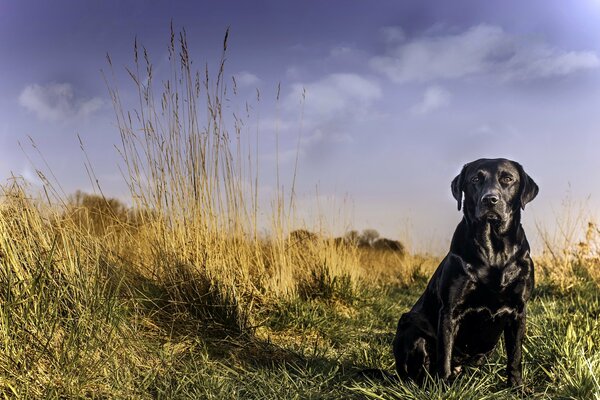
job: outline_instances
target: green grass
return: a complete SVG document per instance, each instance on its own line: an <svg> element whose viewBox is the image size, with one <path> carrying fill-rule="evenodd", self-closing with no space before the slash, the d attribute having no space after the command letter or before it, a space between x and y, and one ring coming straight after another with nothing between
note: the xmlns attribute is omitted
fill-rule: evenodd
<svg viewBox="0 0 600 400"><path fill-rule="evenodd" d="M555 290L551 287L541 287L531 301L524 360L525 393L506 390L503 374L505 358L501 346L482 367L466 369L449 387L432 379L421 388L411 383L361 377L359 371L368 368L379 368L393 372L391 345L397 319L416 299L425 285L421 283L413 288L383 287L363 287L351 301L294 299L261 310L262 323L254 334L235 337L212 331L205 331L190 323L180 325L167 336L158 336L146 343L152 358L161 360L161 368L136 371L137 391L123 394L144 398L229 398L252 399L278 398L285 399L395 398L402 399L494 399L498 398L581 399L600 399L600 352L598 348L600 341L600 297L596 285L584 285L569 292Z"/></svg>
<svg viewBox="0 0 600 400"><path fill-rule="evenodd" d="M531 302L524 361L525 393L515 392L505 389L504 368L505 358L501 346L483 367L466 369L449 387L432 379L421 388L411 383L363 378L358 372L367 368L378 368L393 371L391 344L398 316L415 301L424 285L411 288L365 288L351 303L297 299L263 311L264 325L253 338L205 341L198 337L190 339L195 345L171 361L175 364L169 373L154 380L156 397L173 398L235 398L328 399L351 398L448 399L529 398L552 399L600 399L600 352L598 348L600 341L600 299L597 286L585 286L567 293L542 288Z"/></svg>
<svg viewBox="0 0 600 400"><path fill-rule="evenodd" d="M168 319L159 327L160 319L154 314L155 326L147 326L144 332L137 332L144 339L133 341L155 365L115 365L108 382L99 383L104 392L93 393L88 382L81 381L79 391L77 381L86 378L85 372L80 370L81 362L72 359L56 366L70 386L54 385L42 393L45 398L79 397L140 398L226 398L255 399L275 398L286 399L394 398L403 399L486 399L506 398L573 399L600 399L600 352L598 348L600 341L600 298L597 286L585 285L567 293L542 286L529 305L530 314L524 360L525 394L506 390L503 374L505 358L501 347L483 367L467 369L449 386L431 379L422 388L410 383L362 377L358 372L369 367L393 371L391 344L397 319L415 300L424 286L422 282L413 288L383 287L363 287L352 300L291 300L261 310L262 323L253 335L233 336L225 332L197 325L192 318ZM101 345L93 342L101 339L93 335L91 346ZM66 343L75 349L82 344ZM17 393L26 397L27 393L17 389Z"/></svg>

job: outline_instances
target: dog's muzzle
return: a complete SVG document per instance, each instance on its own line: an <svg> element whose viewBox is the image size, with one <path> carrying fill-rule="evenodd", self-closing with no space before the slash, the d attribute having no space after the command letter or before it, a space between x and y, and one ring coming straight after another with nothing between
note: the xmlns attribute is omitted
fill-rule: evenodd
<svg viewBox="0 0 600 400"><path fill-rule="evenodd" d="M484 220L492 222L502 222L506 220L508 216L507 212L507 206L498 194L493 191L487 191L480 199L476 207L476 218L479 220Z"/></svg>

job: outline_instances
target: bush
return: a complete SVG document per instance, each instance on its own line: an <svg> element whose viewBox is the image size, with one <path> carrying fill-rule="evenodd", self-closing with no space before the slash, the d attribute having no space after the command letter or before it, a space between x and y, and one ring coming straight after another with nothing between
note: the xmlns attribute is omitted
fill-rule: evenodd
<svg viewBox="0 0 600 400"><path fill-rule="evenodd" d="M402 256L405 254L405 249L403 245L400 241L388 239L386 238L382 238L375 241L372 246L374 249L381 250L386 250L390 251L395 252Z"/></svg>

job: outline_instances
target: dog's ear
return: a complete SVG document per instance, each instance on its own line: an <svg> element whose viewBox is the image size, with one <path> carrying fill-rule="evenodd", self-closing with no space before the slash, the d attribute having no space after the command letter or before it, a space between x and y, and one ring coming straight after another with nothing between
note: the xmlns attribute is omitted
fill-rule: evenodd
<svg viewBox="0 0 600 400"><path fill-rule="evenodd" d="M451 183L451 189L453 197L457 200L457 206L459 211L461 210L462 202L462 195L464 188L464 180L466 171L468 164L465 164L462 169L459 175L454 178Z"/></svg>
<svg viewBox="0 0 600 400"><path fill-rule="evenodd" d="M526 173L521 165L517 163L518 168L520 176L520 206L523 210L526 204L532 201L537 195L539 191L539 187L530 176Z"/></svg>

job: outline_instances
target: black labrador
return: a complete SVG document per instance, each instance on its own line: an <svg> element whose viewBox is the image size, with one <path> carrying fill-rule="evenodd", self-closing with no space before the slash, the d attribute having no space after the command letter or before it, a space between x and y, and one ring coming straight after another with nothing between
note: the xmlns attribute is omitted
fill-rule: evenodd
<svg viewBox="0 0 600 400"><path fill-rule="evenodd" d="M464 192L464 215L453 235L450 250L433 275L425 291L412 308L400 318L393 346L397 372L401 378L409 378L419 382L429 373L446 380L460 372L461 366L467 364L479 364L494 348L503 332L506 347L508 385L522 386L522 343L525 331L526 305L534 286L534 268L527 239L520 223L521 211L538 194L538 186L524 171L520 164L506 159L480 159L465 165L450 185L460 211Z"/></svg>

